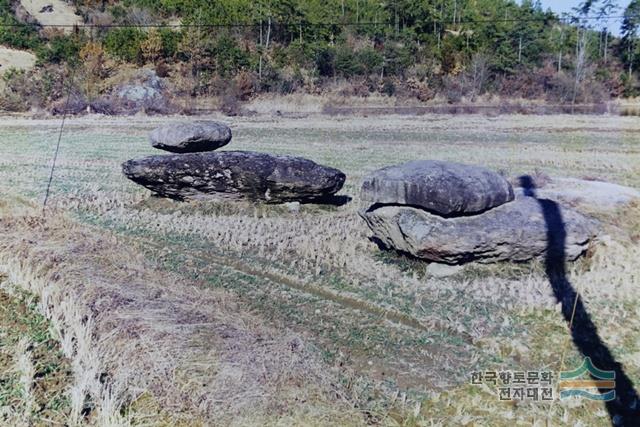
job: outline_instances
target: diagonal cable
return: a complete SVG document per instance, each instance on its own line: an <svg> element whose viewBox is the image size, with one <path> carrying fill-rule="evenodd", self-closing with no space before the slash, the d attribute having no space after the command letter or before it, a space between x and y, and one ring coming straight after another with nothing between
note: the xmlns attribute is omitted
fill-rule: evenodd
<svg viewBox="0 0 640 427"><path fill-rule="evenodd" d="M51 185L52 183L56 166L63 132L66 119L68 112L71 95L71 92L75 75L75 67L71 66L71 72L67 87L67 98L64 105L63 115L61 124L54 153L53 159L47 184L46 191L43 203L42 210L43 215L44 215L50 194Z"/></svg>

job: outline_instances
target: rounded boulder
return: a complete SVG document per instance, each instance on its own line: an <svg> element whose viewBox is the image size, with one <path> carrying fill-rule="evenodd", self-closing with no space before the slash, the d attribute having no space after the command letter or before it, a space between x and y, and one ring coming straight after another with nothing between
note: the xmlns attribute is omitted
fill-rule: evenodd
<svg viewBox="0 0 640 427"><path fill-rule="evenodd" d="M216 122L207 121L203 122L170 124L157 128L151 132L150 137L151 145L155 148L175 153L188 153L213 151L228 144L232 137L231 129L226 125Z"/></svg>
<svg viewBox="0 0 640 427"><path fill-rule="evenodd" d="M419 160L377 170L364 179L361 192L361 199L373 205L398 205L413 206L441 216L460 216L479 213L514 200L514 192L510 183L499 174L483 167L443 161Z"/></svg>

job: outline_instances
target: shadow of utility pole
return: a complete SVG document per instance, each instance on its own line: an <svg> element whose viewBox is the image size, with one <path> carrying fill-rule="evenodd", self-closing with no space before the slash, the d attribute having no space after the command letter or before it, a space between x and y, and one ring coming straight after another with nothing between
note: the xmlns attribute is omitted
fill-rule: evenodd
<svg viewBox="0 0 640 427"><path fill-rule="evenodd" d="M545 261L545 271L553 290L556 299L561 305L563 317L570 325L573 342L580 352L586 357L590 357L595 367L603 370L615 372L615 386L616 398L605 403L613 426L640 426L640 402L636 391L630 379L625 373L621 364L617 362L604 342L600 339L597 329L585 307L581 298L576 292L566 275L565 258L565 248L566 232L559 205L551 200L537 198L533 179L529 176L521 176L520 182L526 196L536 198L542 210L546 224L547 234L547 249ZM600 389L599 393L605 393L610 389Z"/></svg>

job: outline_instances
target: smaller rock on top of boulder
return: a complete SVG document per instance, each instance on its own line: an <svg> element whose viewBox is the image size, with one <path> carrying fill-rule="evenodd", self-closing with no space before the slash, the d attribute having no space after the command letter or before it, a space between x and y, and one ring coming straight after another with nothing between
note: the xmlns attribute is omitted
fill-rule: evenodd
<svg viewBox="0 0 640 427"><path fill-rule="evenodd" d="M229 143L232 137L231 129L222 123L207 121L193 123L171 124L157 128L151 132L150 139L152 146L159 149L175 153L188 153L213 151Z"/></svg>
<svg viewBox="0 0 640 427"><path fill-rule="evenodd" d="M479 213L501 205L514 199L514 192L510 183L500 175L483 167L443 161L421 160L384 168L374 172L364 179L361 195L362 200L377 205L407 205L421 208L433 213L444 216L455 216Z"/></svg>

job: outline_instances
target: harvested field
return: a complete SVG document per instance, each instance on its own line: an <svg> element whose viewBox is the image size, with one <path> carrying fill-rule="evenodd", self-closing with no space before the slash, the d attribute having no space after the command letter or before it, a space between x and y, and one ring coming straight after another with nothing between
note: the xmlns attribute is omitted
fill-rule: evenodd
<svg viewBox="0 0 640 427"><path fill-rule="evenodd" d="M494 388L469 385L472 370L557 371L578 366L583 356L574 347L541 263L468 267L448 278L431 276L424 263L378 250L357 210L363 207L358 195L362 176L379 167L419 158L483 164L512 178L525 173L607 181L640 189L640 123L632 117L584 116L388 116L369 118L311 116L298 119L267 117L220 119L231 124L235 137L224 150L251 150L302 156L345 171L348 180L340 194L354 199L344 206L302 205L298 213L285 207L238 203L183 203L155 198L123 177L119 165L127 159L155 153L146 140L148 131L175 118L115 118L91 116L67 121L47 216L39 214L60 122L12 118L0 120L0 229L0 271L42 301L42 313L63 331L58 337L73 369L69 414L70 420L136 422L149 419L156 423L175 423L194 417L246 424L386 424L427 425L490 424L606 425L610 420L603 403L587 401L501 403ZM569 267L568 278L579 290L601 338L636 385L640 379L640 321L637 292L640 281L640 204L634 200L613 210L602 210L585 199L575 207L600 219L603 232L592 254ZM66 336L85 344L65 349Z"/></svg>

